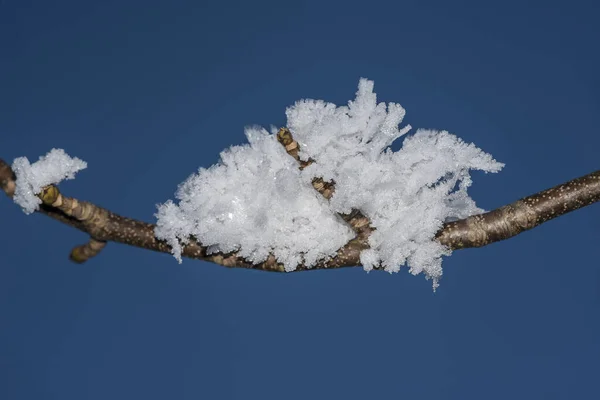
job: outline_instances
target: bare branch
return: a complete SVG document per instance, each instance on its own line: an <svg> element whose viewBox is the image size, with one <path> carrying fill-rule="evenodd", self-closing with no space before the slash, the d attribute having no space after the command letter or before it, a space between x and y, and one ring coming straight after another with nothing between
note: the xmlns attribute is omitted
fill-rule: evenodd
<svg viewBox="0 0 600 400"><path fill-rule="evenodd" d="M93 238L89 238L91 239L85 244L78 246L74 247L71 252L69 257L73 262L78 263L83 263L99 254L106 245L106 241L97 240Z"/></svg>
<svg viewBox="0 0 600 400"><path fill-rule="evenodd" d="M436 236L437 240L452 249L457 249L484 246L488 244L510 238L550 220L567 213L592 204L600 200L600 170L519 200L513 203L483 214L472 216L462 220L446 223Z"/></svg>

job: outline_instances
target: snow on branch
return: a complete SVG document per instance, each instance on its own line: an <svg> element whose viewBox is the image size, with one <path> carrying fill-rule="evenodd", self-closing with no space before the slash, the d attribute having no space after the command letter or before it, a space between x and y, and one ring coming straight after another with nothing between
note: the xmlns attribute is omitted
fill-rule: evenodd
<svg viewBox="0 0 600 400"><path fill-rule="evenodd" d="M178 202L166 201L158 210L156 236L172 245L174 256L181 261L181 249L192 236L209 247L209 252L235 252L254 263L264 262L270 253L290 271L301 265L309 267L331 256L355 235L340 216L357 209L368 218L375 230L369 238L369 248L361 252L360 260L366 271L380 267L389 272L397 272L405 262L413 274L423 273L436 284L442 273L440 257L451 253L434 238L445 221L460 219L482 212L466 192L471 183L469 170L498 171L504 166L479 149L444 131L420 130L405 139L399 152L392 152L389 148L393 141L407 133L411 126L399 128L406 111L397 103L377 103L372 81L361 78L355 100L341 107L319 100L302 100L287 109L287 126L298 144L300 160L313 162L302 170L277 142L276 133L257 127L245 128L248 144L231 148L221 153L221 162L207 169L202 168L180 185L176 195ZM316 178L335 182L335 192L329 201L320 198L310 183Z"/></svg>
<svg viewBox="0 0 600 400"><path fill-rule="evenodd" d="M37 196L42 190L45 187L52 184L57 184L63 180L68 179L74 179L76 173L87 167L87 163L77 158L73 158L66 154L63 149L52 149L48 154L39 158L39 160L31 164L26 157L20 157L14 160L12 167L18 182L13 200L20 205L26 214L30 214L37 210L42 202Z"/></svg>
<svg viewBox="0 0 600 400"><path fill-rule="evenodd" d="M503 165L472 144L468 144L446 131L420 130L408 136L409 126L399 128L406 111L396 103L377 103L372 81L361 78L355 100L341 107L319 100L300 100L287 109L287 127L273 133L256 126L245 129L248 144L232 147L222 152L220 162L209 168L202 168L180 185L176 193L177 202L168 200L158 208L156 225L127 218L93 204L62 195L55 185L87 166L84 162L57 148L31 165L26 158L17 158L11 167L0 159L0 187L28 213L38 211L89 234L89 242L73 249L70 259L81 263L96 255L111 241L162 252L170 252L181 261L181 257L200 259L226 266L284 272L363 265L364 270L380 269L396 273L404 263L412 274L424 273L436 287L442 274L441 257L457 249L482 246L511 237L552 219L600 200L600 170L486 213L477 207L466 191L471 184L470 171L498 172ZM390 143L404 135L400 151L391 152Z"/></svg>

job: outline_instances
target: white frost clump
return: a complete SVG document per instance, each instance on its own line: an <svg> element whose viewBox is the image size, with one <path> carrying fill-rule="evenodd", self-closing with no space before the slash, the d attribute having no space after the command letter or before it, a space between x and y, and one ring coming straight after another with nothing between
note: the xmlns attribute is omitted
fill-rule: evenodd
<svg viewBox="0 0 600 400"><path fill-rule="evenodd" d="M329 209L325 199L308 183L303 181L296 161L287 154L274 135L261 128L253 127L245 129L250 145L234 146L221 153L221 162L207 169L202 168L179 186L176 196L179 200L178 206L170 200L158 207L156 237L165 240L172 246L175 257L181 262L181 242L185 244L191 234L204 245L209 246L209 252L224 252L239 251L238 255L254 263L261 263L272 252L288 271L294 270L299 263L313 265L320 259L334 255L337 250L353 237L353 233L343 220Z"/></svg>
<svg viewBox="0 0 600 400"><path fill-rule="evenodd" d="M87 163L77 158L72 158L61 149L52 149L49 153L40 157L38 161L31 164L26 157L21 157L17 158L13 161L12 168L16 176L16 187L13 199L20 206L26 214L30 214L39 208L41 201L36 195L46 186L53 184L57 184L63 180L74 178L75 173L87 167Z"/></svg>
<svg viewBox="0 0 600 400"><path fill-rule="evenodd" d="M445 221L462 218L482 212L466 192L471 183L470 169L496 173L504 166L482 150L444 131L420 130L405 139L399 152L392 152L388 147L394 140L408 132L410 126L398 129L406 111L398 104L377 103L372 81L361 79L355 100L342 107L319 100L301 100L287 110L287 125L300 145L300 158L315 161L302 171L277 141L275 135L257 128L246 129L249 145L233 147L221 154L221 162L208 169L202 169L181 185L177 193L178 205L170 201L158 207L156 237L169 241L177 258L181 258L181 246L191 234L212 251L233 251L255 263L264 261L270 251L291 271L302 261L309 267L332 254L354 236L337 214L357 209L369 218L375 230L369 238L370 249L361 252L361 262L367 272L379 265L389 272L396 272L406 263L413 274L424 273L437 286L442 273L440 257L451 253L433 238ZM314 177L321 177L326 181L335 180L335 193L328 203L309 184Z"/></svg>

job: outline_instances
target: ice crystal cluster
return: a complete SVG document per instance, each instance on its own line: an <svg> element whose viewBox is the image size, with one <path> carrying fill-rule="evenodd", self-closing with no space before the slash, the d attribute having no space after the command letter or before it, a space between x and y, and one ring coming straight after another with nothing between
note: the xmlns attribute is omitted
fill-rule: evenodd
<svg viewBox="0 0 600 400"><path fill-rule="evenodd" d="M466 192L471 183L470 170L497 172L504 166L478 148L445 131L420 129L408 136L409 126L399 128L406 111L397 103L377 103L372 81L361 79L355 99L343 107L320 100L300 100L286 110L287 126L300 146L299 158L314 161L303 171L277 140L275 131L270 132L260 127L247 127L245 133L249 144L233 146L221 153L220 163L207 168L201 168L180 185L176 193L177 203L170 200L158 206L155 236L171 244L174 256L181 262L182 247L193 237L208 248L209 252L234 252L254 263L261 263L272 253L288 272L303 264L309 267L321 260L331 257L354 236L354 232L339 215L359 209L376 229L369 238L370 249L361 252L360 261L367 272L378 266L389 272L397 272L405 263L412 274L424 273L436 287L442 274L441 257L451 252L433 238L445 221L463 218L482 212ZM35 211L41 202L36 195L44 186L72 178L76 172L86 167L86 162L68 156L63 150L55 149L33 164L23 157L14 161L13 168L18 178L14 199L27 214ZM328 202L310 184L316 176L335 183L335 192ZM406 135L401 148L394 153L389 147L394 140Z"/></svg>
<svg viewBox="0 0 600 400"><path fill-rule="evenodd" d="M58 183L66 179L73 179L77 172L87 167L87 163L77 158L73 158L66 154L63 149L53 149L47 154L39 158L39 160L31 164L26 157L21 157L17 158L13 161L12 168L16 176L16 187L13 199L23 210L26 214L30 214L39 208L41 201L37 196L45 186Z"/></svg>
<svg viewBox="0 0 600 400"><path fill-rule="evenodd" d="M248 144L232 147L222 152L220 162L208 168L202 168L179 186L176 195L178 202L169 201L158 206L156 236L169 242L176 258L181 261L181 248L192 235L212 252L235 252L254 263L263 262L271 252L290 272L302 263L308 266L331 256L354 236L352 230L338 215L357 209L369 218L375 230L369 239L370 249L361 252L361 263L367 271L379 266L390 272L397 272L405 263L413 274L424 273L436 286L442 274L441 256L450 254L449 250L434 240L435 234L445 221L462 218L482 212L466 192L471 183L470 170L497 172L504 166L478 148L445 131L419 130L405 138L400 151L394 152L388 147L394 140L406 134L411 126L399 128L406 111L397 103L377 103L372 81L361 79L355 99L345 107L319 100L300 100L286 110L287 126L300 145L300 159L315 161L301 172L296 162L277 141L275 133L258 127L245 128ZM335 194L327 201L310 185L314 177L335 181Z"/></svg>

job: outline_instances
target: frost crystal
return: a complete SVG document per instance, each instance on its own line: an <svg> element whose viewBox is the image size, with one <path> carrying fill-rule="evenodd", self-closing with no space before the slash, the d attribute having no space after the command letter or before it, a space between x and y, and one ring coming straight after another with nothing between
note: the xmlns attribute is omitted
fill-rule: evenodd
<svg viewBox="0 0 600 400"><path fill-rule="evenodd" d="M52 149L47 155L40 157L38 161L31 164L26 157L21 157L17 158L13 161L12 168L16 176L16 186L15 193L13 198L14 202L21 206L23 210L26 214L30 214L39 208L41 201L36 195L47 185L56 184L66 179L73 179L75 174L79 171L86 168L87 163L77 158L73 158L68 155L61 149Z"/></svg>
<svg viewBox="0 0 600 400"><path fill-rule="evenodd" d="M156 237L167 241L173 248L174 255L181 263L181 248L179 241L184 243L191 234L212 252L225 252L238 251L238 255L254 263L265 261L271 252L289 271L294 270L299 263L314 265L318 260L331 255L353 237L353 233L340 217L331 211L322 197L309 183L302 180L296 161L288 155L275 137L262 128L250 127L245 130L250 145L235 146L221 153L221 162L207 169L202 168L179 186L176 196L179 200L178 206L170 201L158 207Z"/></svg>
<svg viewBox="0 0 600 400"><path fill-rule="evenodd" d="M442 274L441 256L450 254L449 250L434 240L434 236L445 221L462 218L482 212L466 192L471 183L470 170L497 172L504 166L482 150L444 131L420 130L405 139L399 151L393 152L388 148L394 140L407 133L411 126L398 129L406 111L398 104L377 103L372 81L361 79L355 101L341 107L319 100L302 100L287 109L287 125L300 145L300 159L315 161L302 171L277 141L275 135L255 127L245 129L249 144L232 147L222 153L220 163L207 169L202 168L182 184L176 194L179 204L169 201L158 207L156 236L169 242L176 257L181 261L181 247L192 235L213 252L238 251L238 255L256 263L264 261L270 252L290 271L302 262L310 267L320 260L332 255L353 237L352 231L338 215L357 209L369 218L375 230L369 240L371 248L362 252L360 258L365 270L381 267L390 272L396 272L406 263L413 274L424 273L436 287ZM316 177L335 181L335 193L329 202L323 199L309 183Z"/></svg>

